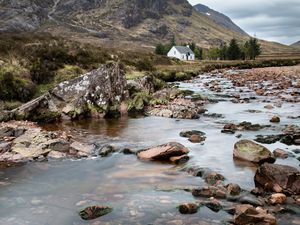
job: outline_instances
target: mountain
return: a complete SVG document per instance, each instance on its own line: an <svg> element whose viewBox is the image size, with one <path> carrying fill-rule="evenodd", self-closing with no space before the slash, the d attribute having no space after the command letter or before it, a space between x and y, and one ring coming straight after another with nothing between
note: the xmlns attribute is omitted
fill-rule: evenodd
<svg viewBox="0 0 300 225"><path fill-rule="evenodd" d="M300 41L296 42L291 45L291 47L300 48Z"/></svg>
<svg viewBox="0 0 300 225"><path fill-rule="evenodd" d="M219 25L225 28L225 29L229 29L234 31L243 35L247 35L247 33L238 26L227 16L208 7L202 4L198 4L193 7L197 10L197 11L211 19Z"/></svg>
<svg viewBox="0 0 300 225"><path fill-rule="evenodd" d="M206 48L213 46L218 46L223 43L228 42L233 38L244 41L250 37L247 34L233 25L227 26L228 19L226 19L227 23L218 22L206 14L200 13L191 6L187 0L42 0L0 0L0 33L18 33L22 32L49 33L55 36L60 36L75 40L122 50L138 50L153 51L153 46L160 42L170 42L174 37L177 43L186 42L195 42L200 46ZM270 52L277 48L281 51L288 51L290 47L285 46L274 43L261 42L266 52Z"/></svg>
<svg viewBox="0 0 300 225"><path fill-rule="evenodd" d="M194 41L204 47L220 44L225 41L229 41L233 37L242 38L245 34L237 33L218 24L206 16L196 12L190 4L185 0L47 0L43 1L35 0L0 0L0 32L26 32L30 31L49 32L56 35L71 36L75 38L86 36L92 36L107 42L138 42L147 45L156 43L159 41L169 41L174 37L179 41Z"/></svg>

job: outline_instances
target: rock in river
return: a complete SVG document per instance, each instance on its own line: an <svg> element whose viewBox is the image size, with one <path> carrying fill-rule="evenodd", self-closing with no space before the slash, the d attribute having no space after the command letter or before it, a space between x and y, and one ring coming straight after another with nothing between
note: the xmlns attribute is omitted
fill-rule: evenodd
<svg viewBox="0 0 300 225"><path fill-rule="evenodd" d="M92 220L105 215L112 212L114 210L110 207L104 206L90 206L79 212L80 217L84 220Z"/></svg>
<svg viewBox="0 0 300 225"><path fill-rule="evenodd" d="M64 118L75 119L81 117L92 116L107 116L120 113L120 106L126 95L126 84L125 73L120 67L118 63L111 63L104 65L98 69L71 80L61 83L52 90L41 96L27 103L12 111L11 112L12 118L42 122L50 122L58 118Z"/></svg>
<svg viewBox="0 0 300 225"><path fill-rule="evenodd" d="M285 195L281 193L274 193L276 194L272 194L269 199L269 202L272 204L283 204L285 203L287 199L286 195Z"/></svg>
<svg viewBox="0 0 300 225"><path fill-rule="evenodd" d="M198 205L194 203L184 203L186 204L182 204L178 206L179 212L182 214L193 214L197 213L198 209L199 209L199 205Z"/></svg>
<svg viewBox="0 0 300 225"><path fill-rule="evenodd" d="M185 155L189 153L189 151L186 147L179 143L175 142L171 142L166 144L161 145L148 149L139 151L137 154L138 158L144 160L152 160L165 161L169 161L171 157L173 157Z"/></svg>
<svg viewBox="0 0 300 225"><path fill-rule="evenodd" d="M240 205L236 206L235 210L234 223L236 225L255 225L253 224L262 225L277 225L277 222L275 217L267 212L268 211L261 209L263 208L255 208L251 205L247 204L242 204L244 205Z"/></svg>
<svg viewBox="0 0 300 225"><path fill-rule="evenodd" d="M288 152L282 149L277 149L273 151L274 156L277 158L285 159L288 158L289 154Z"/></svg>
<svg viewBox="0 0 300 225"><path fill-rule="evenodd" d="M184 131L180 132L180 136L182 137L189 138L193 135L195 135L204 136L205 134L204 132L196 130L193 130L189 131Z"/></svg>
<svg viewBox="0 0 300 225"><path fill-rule="evenodd" d="M266 148L265 147L254 142L249 140L241 140L235 144L234 149L233 155L235 159L238 159L251 162L254 163L261 163L268 162L273 163L275 162L275 158L274 158L272 153Z"/></svg>
<svg viewBox="0 0 300 225"><path fill-rule="evenodd" d="M300 195L300 173L297 169L290 166L265 163L259 167L254 178L256 187L257 187L266 191L279 193L283 193L291 195Z"/></svg>

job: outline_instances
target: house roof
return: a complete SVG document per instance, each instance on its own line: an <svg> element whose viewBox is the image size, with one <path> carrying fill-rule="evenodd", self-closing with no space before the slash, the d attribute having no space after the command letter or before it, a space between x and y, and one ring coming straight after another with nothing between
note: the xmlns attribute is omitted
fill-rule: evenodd
<svg viewBox="0 0 300 225"><path fill-rule="evenodd" d="M185 46L173 46L180 52L178 53L185 54L189 54L187 53L191 54L195 54L194 53L189 47Z"/></svg>

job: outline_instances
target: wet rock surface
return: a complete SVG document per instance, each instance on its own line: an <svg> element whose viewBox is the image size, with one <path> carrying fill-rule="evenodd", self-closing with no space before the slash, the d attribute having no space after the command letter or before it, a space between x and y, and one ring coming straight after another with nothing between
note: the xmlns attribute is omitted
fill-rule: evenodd
<svg viewBox="0 0 300 225"><path fill-rule="evenodd" d="M137 155L139 159L144 160L164 161L171 161L169 160L173 157L176 157L186 155L190 152L189 151L186 147L179 143L174 142L170 142L170 143L165 144L138 152Z"/></svg>
<svg viewBox="0 0 300 225"><path fill-rule="evenodd" d="M197 119L201 116L199 116L199 110L200 112L205 101L201 101L193 102L192 100L188 99L181 98L177 98L172 101L166 105L153 107L153 108L148 109L146 113L147 115L164 117L180 119Z"/></svg>
<svg viewBox="0 0 300 225"><path fill-rule="evenodd" d="M239 225L257 224L268 225L277 225L277 221L275 217L271 214L261 208L256 208L251 205L247 204L242 204L244 205L240 205L236 206L235 211L234 220L233 218L234 224Z"/></svg>
<svg viewBox="0 0 300 225"><path fill-rule="evenodd" d="M275 158L274 158L272 153L266 148L265 147L254 142L249 140L241 140L235 144L233 154L234 158L237 159L247 161L254 163L261 163L268 162L273 163L275 162Z"/></svg>
<svg viewBox="0 0 300 225"><path fill-rule="evenodd" d="M300 175L299 170L293 167L288 166L284 165L278 165L266 163L259 167L255 175L255 185L265 191L268 192L284 193L290 195L300 195Z"/></svg>
<svg viewBox="0 0 300 225"><path fill-rule="evenodd" d="M61 159L69 157L74 158L88 157L92 155L95 147L92 145L78 142L71 139L63 132L54 132L46 131L36 124L31 122L13 121L0 124L0 145L1 149L0 154L0 161L2 164L6 164L26 162L34 160L47 159Z"/></svg>
<svg viewBox="0 0 300 225"><path fill-rule="evenodd" d="M80 217L84 220L92 220L105 215L110 213L114 210L110 207L106 206L90 206L79 212Z"/></svg>

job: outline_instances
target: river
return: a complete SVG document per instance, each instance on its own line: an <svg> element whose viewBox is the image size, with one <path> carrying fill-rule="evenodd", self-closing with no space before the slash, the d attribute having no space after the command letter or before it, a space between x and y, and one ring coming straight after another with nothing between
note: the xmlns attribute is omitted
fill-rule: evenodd
<svg viewBox="0 0 300 225"><path fill-rule="evenodd" d="M198 200L185 190L205 185L201 178L192 176L181 170L183 166L140 161L133 155L125 155L121 153L116 153L106 158L95 158L79 160L70 160L30 163L20 167L10 168L0 171L0 224L11 225L19 225L28 224L33 225L94 224L144 224L224 224L231 216L223 211L215 213L203 206L196 215L181 215L175 207L181 203L192 202ZM174 141L181 143L190 149L190 161L184 166L197 166L219 172L226 177L226 183L237 183L244 189L249 191L254 188L254 175L257 167L234 161L232 155L234 143L238 141L237 134L242 134L242 139L254 139L257 134L276 134L287 124L300 125L299 119L290 119L290 116L300 116L300 104L283 103L281 107L275 107L272 111L263 107L267 104L275 102L276 98L264 97L259 97L247 103L231 103L231 95L238 92L229 81L219 76L213 78L208 75L202 75L191 82L178 84L181 89L187 89L219 101L205 106L209 114L215 113L222 114L222 117L201 116L199 120L183 120L155 117L123 118L116 120L83 120L75 122L66 122L44 126L49 130L72 130L78 139L99 145L111 144L120 148L142 149L147 147ZM238 123L245 121L262 124L269 124L270 117L275 114L281 116L281 123L259 131L242 131L232 135L220 133L224 125L229 122ZM108 205L114 208L112 213L90 222L82 221L77 212L85 207L93 204ZM207 138L204 144L194 144L179 136L180 131L193 129L202 131L206 133ZM204 83L213 79L218 79L225 88L223 92L219 93L208 90ZM278 222L283 225L292 224L299 224L300 219L299 215L284 215ZM278 158L276 163L290 165L299 169L299 162L295 156L284 160ZM291 151L297 146L287 146L278 142L270 145L264 145L271 150L280 148ZM256 95L249 90L243 90L244 97L252 97ZM258 110L255 114L251 110Z"/></svg>

